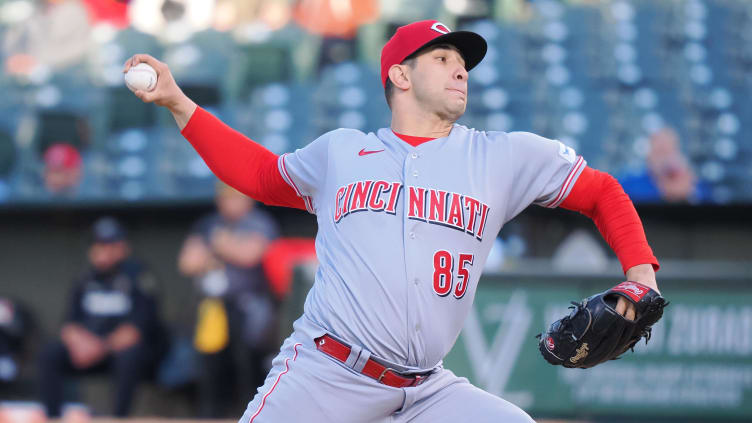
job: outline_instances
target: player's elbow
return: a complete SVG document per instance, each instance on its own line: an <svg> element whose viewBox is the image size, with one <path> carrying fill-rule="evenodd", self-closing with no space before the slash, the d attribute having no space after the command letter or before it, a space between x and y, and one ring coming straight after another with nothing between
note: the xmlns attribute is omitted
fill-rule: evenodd
<svg viewBox="0 0 752 423"><path fill-rule="evenodd" d="M617 179L611 175L605 172L599 172L601 175L601 179L599 189L596 198L598 203L607 203L615 200L632 202Z"/></svg>

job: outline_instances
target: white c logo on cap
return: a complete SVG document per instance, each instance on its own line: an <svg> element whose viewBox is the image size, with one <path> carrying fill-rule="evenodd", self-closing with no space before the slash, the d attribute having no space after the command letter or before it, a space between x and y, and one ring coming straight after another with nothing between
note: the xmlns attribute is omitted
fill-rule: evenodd
<svg viewBox="0 0 752 423"><path fill-rule="evenodd" d="M432 24L431 29L442 34L446 34L452 31L448 27L442 23L438 22L434 22L436 23Z"/></svg>

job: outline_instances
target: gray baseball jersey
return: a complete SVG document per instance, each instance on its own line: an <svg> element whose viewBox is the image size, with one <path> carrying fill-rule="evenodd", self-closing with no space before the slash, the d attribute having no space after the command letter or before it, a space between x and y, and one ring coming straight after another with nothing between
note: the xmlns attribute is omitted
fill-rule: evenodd
<svg viewBox="0 0 752 423"><path fill-rule="evenodd" d="M295 330L310 340L328 332L379 357L410 369L429 369L437 366L455 343L474 298L477 283L494 239L502 226L531 204L555 208L565 199L585 165L585 161L562 143L525 132L484 132L455 124L449 135L414 147L399 138L388 127L366 134L356 130L340 129L325 134L302 149L280 156L278 166L283 177L304 200L309 211L316 214L318 223L316 250L320 264L302 316L295 324Z"/></svg>

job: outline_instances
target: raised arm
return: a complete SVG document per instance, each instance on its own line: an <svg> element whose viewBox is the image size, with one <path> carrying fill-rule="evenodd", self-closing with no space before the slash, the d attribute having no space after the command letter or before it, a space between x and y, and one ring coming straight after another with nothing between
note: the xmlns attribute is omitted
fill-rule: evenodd
<svg viewBox="0 0 752 423"><path fill-rule="evenodd" d="M277 164L278 156L262 146L229 127L208 112L199 107L182 92L171 74L167 65L148 55L138 54L125 61L123 73L140 62L146 63L153 67L157 74L157 84L153 91L147 92L137 90L134 94L143 101L165 107L171 112L184 137L189 141L217 177L239 191L265 204L305 209L305 202L282 177Z"/></svg>

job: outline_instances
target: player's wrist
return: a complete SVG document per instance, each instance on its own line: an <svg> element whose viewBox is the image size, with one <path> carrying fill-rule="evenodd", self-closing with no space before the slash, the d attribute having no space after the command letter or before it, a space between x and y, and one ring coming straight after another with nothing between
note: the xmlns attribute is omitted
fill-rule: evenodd
<svg viewBox="0 0 752 423"><path fill-rule="evenodd" d="M641 264L632 267L628 269L625 276L627 280L637 282L647 286L656 291L659 292L657 284L655 272L651 264Z"/></svg>
<svg viewBox="0 0 752 423"><path fill-rule="evenodd" d="M178 93L173 96L167 100L165 106L173 113L188 113L192 111L192 109L196 107L196 105L190 98L180 91L178 89Z"/></svg>
<svg viewBox="0 0 752 423"><path fill-rule="evenodd" d="M197 104L181 92L174 101L169 102L166 106L173 116L181 131L185 128L190 119L197 108Z"/></svg>

